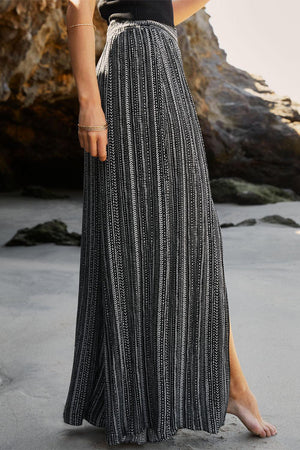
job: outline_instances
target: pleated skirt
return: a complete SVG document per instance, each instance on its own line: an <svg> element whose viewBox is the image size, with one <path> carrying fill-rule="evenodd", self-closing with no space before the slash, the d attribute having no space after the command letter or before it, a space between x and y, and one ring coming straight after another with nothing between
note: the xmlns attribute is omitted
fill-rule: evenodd
<svg viewBox="0 0 300 450"><path fill-rule="evenodd" d="M230 369L229 362L229 310L224 272L222 239L219 221L212 198L203 137L192 96L185 76L176 28L153 20L114 20L108 25L106 43L97 65L97 74L102 105L108 124L107 161L101 161L84 151L83 211L78 303L73 364L69 389L63 413L64 423L79 426L84 420L104 429L107 444L158 442L170 438L182 427L216 434L224 423L229 396Z"/></svg>

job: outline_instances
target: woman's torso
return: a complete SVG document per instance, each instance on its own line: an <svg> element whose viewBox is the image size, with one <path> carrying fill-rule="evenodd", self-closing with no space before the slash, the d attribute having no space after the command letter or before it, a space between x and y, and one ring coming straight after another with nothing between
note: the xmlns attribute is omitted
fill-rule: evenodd
<svg viewBox="0 0 300 450"><path fill-rule="evenodd" d="M138 20L151 19L169 25L174 26L173 9L172 0L99 0L97 3L100 14L107 22L109 24L112 19L121 19Z"/></svg>

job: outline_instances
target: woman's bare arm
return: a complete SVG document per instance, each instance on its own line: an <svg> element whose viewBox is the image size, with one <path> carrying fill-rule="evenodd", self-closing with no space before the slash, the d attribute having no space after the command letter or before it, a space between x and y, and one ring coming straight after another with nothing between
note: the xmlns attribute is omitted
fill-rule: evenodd
<svg viewBox="0 0 300 450"><path fill-rule="evenodd" d="M79 122L81 125L96 126L105 124L106 120L101 104L101 100L99 90L96 74L95 59L95 36L93 26L80 26L72 27L72 25L83 24L93 24L93 18L95 7L95 0L69 0L66 17L68 32L68 43L70 52L72 69L77 88L80 108L79 117ZM79 130L78 134L81 147L83 148L93 156L98 156L102 162L106 159L107 131L106 129L102 131L88 131Z"/></svg>
<svg viewBox="0 0 300 450"><path fill-rule="evenodd" d="M174 24L175 26L187 19L192 15L202 8L207 4L209 0L174 0L172 1L174 16Z"/></svg>

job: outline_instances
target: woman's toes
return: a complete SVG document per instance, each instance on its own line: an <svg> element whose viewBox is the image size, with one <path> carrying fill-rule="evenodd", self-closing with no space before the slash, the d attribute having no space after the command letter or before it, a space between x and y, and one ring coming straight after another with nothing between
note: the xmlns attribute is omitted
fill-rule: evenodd
<svg viewBox="0 0 300 450"><path fill-rule="evenodd" d="M260 424L257 422L257 425L253 426L252 431L254 434L260 437L266 437L266 433L264 427Z"/></svg>
<svg viewBox="0 0 300 450"><path fill-rule="evenodd" d="M264 424L268 426L270 430L272 435L276 434L277 432L277 430L275 426L267 422L263 422L266 423Z"/></svg>
<svg viewBox="0 0 300 450"><path fill-rule="evenodd" d="M271 431L268 426L266 426L265 424L264 429L266 433L266 436L269 437L271 436Z"/></svg>
<svg viewBox="0 0 300 450"><path fill-rule="evenodd" d="M265 437L267 436L266 430L263 428L260 433L260 437L264 438Z"/></svg>

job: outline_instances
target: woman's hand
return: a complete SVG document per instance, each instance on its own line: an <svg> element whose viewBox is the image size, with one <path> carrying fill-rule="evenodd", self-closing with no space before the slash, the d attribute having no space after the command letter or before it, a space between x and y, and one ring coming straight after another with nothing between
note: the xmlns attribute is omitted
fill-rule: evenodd
<svg viewBox="0 0 300 450"><path fill-rule="evenodd" d="M78 129L78 135L81 147L92 156L99 157L100 161L105 161L107 157L107 129L99 131L87 131L82 129ZM81 106L80 108L79 119L78 124L85 126L97 126L106 124L106 119L103 111L100 105L94 106Z"/></svg>

